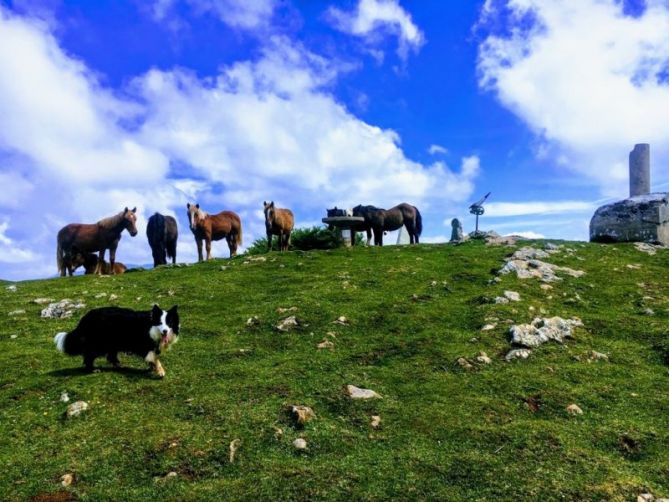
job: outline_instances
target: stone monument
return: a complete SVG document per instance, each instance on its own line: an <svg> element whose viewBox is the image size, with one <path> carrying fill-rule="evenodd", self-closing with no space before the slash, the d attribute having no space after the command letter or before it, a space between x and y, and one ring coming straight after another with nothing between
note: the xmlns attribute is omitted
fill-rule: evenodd
<svg viewBox="0 0 669 502"><path fill-rule="evenodd" d="M630 198L603 206L597 209L590 223L590 240L594 242L648 242L669 245L669 193L665 192L655 193L650 193L650 146L646 144L637 144L629 155L630 183Z"/></svg>
<svg viewBox="0 0 669 502"><path fill-rule="evenodd" d="M463 232L463 228L461 223L458 218L454 218L451 223L452 227L452 232L450 242L455 243L463 242L464 238Z"/></svg>

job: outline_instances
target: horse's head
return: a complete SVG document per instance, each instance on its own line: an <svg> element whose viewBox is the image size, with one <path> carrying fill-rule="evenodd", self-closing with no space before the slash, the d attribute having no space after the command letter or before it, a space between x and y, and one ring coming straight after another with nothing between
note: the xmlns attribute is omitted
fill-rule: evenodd
<svg viewBox="0 0 669 502"><path fill-rule="evenodd" d="M193 205L187 202L187 214L191 230L195 231L201 222L204 221L206 214L202 209L201 211L199 204Z"/></svg>
<svg viewBox="0 0 669 502"><path fill-rule="evenodd" d="M135 236L138 232L136 226L136 207L130 210L126 207L124 211L123 216L124 228L127 229L131 236Z"/></svg>
<svg viewBox="0 0 669 502"><path fill-rule="evenodd" d="M264 208L265 219L266 225L270 225L274 222L276 214L274 202L272 200L269 204L265 201L263 202Z"/></svg>
<svg viewBox="0 0 669 502"><path fill-rule="evenodd" d="M361 205L359 205L352 208L352 216L358 217L363 216L363 206Z"/></svg>

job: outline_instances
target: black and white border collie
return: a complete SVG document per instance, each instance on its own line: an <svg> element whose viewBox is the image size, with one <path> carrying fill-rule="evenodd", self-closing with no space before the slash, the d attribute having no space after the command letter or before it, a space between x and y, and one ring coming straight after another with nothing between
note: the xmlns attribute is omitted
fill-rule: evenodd
<svg viewBox="0 0 669 502"><path fill-rule="evenodd" d="M158 377L165 377L165 372L157 356L178 340L179 330L179 317L176 305L167 311L162 310L157 304L149 311L135 311L130 309L117 307L105 307L92 309L83 316L74 330L68 333L62 332L55 335L54 339L57 349L69 355L82 355L86 371L92 371L94 361L97 357L106 356L108 361L115 367L119 367L118 352L131 353L143 357Z"/></svg>

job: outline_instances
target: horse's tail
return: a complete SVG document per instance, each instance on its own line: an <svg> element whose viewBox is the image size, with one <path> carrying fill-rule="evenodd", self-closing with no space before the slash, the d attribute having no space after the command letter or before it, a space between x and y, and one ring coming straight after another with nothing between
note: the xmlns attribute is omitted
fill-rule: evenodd
<svg viewBox="0 0 669 502"><path fill-rule="evenodd" d="M414 208L416 212L416 235L419 236L421 235L423 228L422 221L422 217L420 211L414 205Z"/></svg>
<svg viewBox="0 0 669 502"><path fill-rule="evenodd" d="M243 236L241 220L240 218L239 222L238 231L236 235L236 244L239 246L241 246L243 241Z"/></svg>
<svg viewBox="0 0 669 502"><path fill-rule="evenodd" d="M62 275L64 274L65 267L64 263L63 252L61 244L59 239L57 243L56 257L58 270L59 274Z"/></svg>

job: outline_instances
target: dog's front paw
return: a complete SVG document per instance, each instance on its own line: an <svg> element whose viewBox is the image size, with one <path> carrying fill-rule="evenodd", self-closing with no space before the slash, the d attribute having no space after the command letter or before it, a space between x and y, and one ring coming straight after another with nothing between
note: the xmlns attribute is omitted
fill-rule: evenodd
<svg viewBox="0 0 669 502"><path fill-rule="evenodd" d="M159 361L156 361L155 370L156 375L160 378L164 378L166 373Z"/></svg>

